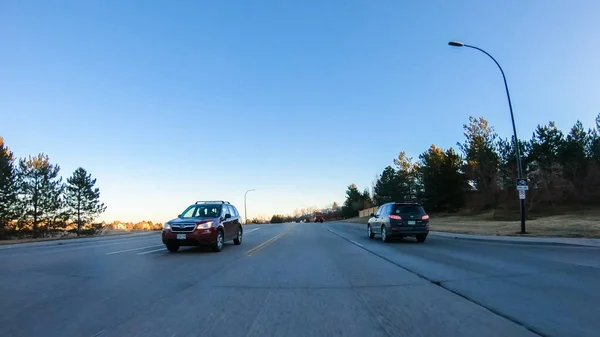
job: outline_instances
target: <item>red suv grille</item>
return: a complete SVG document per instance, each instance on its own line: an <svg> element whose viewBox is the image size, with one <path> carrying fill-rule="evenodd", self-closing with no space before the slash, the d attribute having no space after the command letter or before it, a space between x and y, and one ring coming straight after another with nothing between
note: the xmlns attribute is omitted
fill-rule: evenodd
<svg viewBox="0 0 600 337"><path fill-rule="evenodd" d="M179 233L188 232L192 232L195 230L196 224L192 223L187 223L185 224L172 224L171 227L171 231L174 232Z"/></svg>

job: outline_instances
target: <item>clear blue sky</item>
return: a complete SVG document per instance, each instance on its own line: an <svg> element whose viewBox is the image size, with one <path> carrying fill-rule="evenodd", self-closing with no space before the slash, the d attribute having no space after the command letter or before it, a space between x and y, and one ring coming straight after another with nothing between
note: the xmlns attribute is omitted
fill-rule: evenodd
<svg viewBox="0 0 600 337"><path fill-rule="evenodd" d="M555 120L560 128L569 129L578 118L589 128L600 109L600 2L593 0L489 1L372 1L36 1L5 0L0 3L0 134L18 157L46 152L66 176L81 165L95 176L108 209L102 220L169 220L194 200L219 198L231 201L243 210L243 191L255 187L248 199L249 217L290 212L302 205L323 206L334 201L343 202L346 186L353 182L363 189L403 150L416 157L433 143L446 148L462 140L462 126L470 115L486 117L502 136L510 136L510 117L500 74L490 59L475 50L447 47L448 40L459 40L486 49L502 64L508 77L520 136L530 138L535 125Z"/></svg>

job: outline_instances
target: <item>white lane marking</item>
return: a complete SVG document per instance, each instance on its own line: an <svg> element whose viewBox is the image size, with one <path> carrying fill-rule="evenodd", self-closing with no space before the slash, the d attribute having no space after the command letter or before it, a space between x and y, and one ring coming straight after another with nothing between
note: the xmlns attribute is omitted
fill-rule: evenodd
<svg viewBox="0 0 600 337"><path fill-rule="evenodd" d="M106 332L106 330L103 330L91 336L92 337L99 337L105 334Z"/></svg>
<svg viewBox="0 0 600 337"><path fill-rule="evenodd" d="M363 247L365 247L363 245L353 240L349 240L349 241L358 246Z"/></svg>
<svg viewBox="0 0 600 337"><path fill-rule="evenodd" d="M349 239L346 238L338 234L332 230L323 226L321 226L333 234L348 240L350 242L362 248L365 246L353 240Z"/></svg>
<svg viewBox="0 0 600 337"><path fill-rule="evenodd" d="M159 244L159 245L146 246L146 247L135 248L124 250L112 252L107 253L104 255L110 255L127 252L138 250L146 249L148 248L152 248L156 247L163 246L163 244Z"/></svg>
<svg viewBox="0 0 600 337"><path fill-rule="evenodd" d="M255 231L261 229L259 228L253 228L255 229L248 230L247 229L246 234L248 234Z"/></svg>
<svg viewBox="0 0 600 337"><path fill-rule="evenodd" d="M321 225L320 226L325 229L334 234L338 234L336 233L330 229Z"/></svg>
<svg viewBox="0 0 600 337"><path fill-rule="evenodd" d="M151 253L161 251L166 250L166 248L162 248L154 250L138 253L135 255L142 255Z"/></svg>

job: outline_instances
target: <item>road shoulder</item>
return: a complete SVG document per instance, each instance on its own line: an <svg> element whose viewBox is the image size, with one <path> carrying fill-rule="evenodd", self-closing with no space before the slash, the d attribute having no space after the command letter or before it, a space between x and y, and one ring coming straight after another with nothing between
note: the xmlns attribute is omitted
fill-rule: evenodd
<svg viewBox="0 0 600 337"><path fill-rule="evenodd" d="M580 246L600 247L600 239L582 238L567 238L531 237L502 236L482 235L476 235L456 233L432 231L430 235L456 239L485 241L496 242L508 242L524 244L550 244L554 245L556 244Z"/></svg>
<svg viewBox="0 0 600 337"><path fill-rule="evenodd" d="M434 231L430 231L430 235L448 238L464 240L472 240L494 242L500 242L537 245L557 245L555 244L565 245L595 247L600 247L600 239L586 238L545 237L536 237L514 236L488 235L479 235ZM366 225L358 222L343 221L342 223L354 226L364 226Z"/></svg>
<svg viewBox="0 0 600 337"><path fill-rule="evenodd" d="M154 234L156 235L160 234L160 231L146 231L142 232L138 232L106 235L98 235L79 237L57 238L46 238L37 240L21 241L16 241L6 240L0 242L0 250L17 247L25 247L40 246L57 245L72 244L84 242L92 242L100 240L122 239L126 238L146 236Z"/></svg>

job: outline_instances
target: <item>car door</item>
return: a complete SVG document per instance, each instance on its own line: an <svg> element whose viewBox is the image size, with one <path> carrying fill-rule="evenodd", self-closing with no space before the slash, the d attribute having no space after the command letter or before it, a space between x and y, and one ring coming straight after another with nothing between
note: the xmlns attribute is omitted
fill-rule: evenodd
<svg viewBox="0 0 600 337"><path fill-rule="evenodd" d="M372 224L371 223L372 229L372 231L376 233L380 233L381 223L381 215L383 212L384 207L385 209L385 205L381 205L377 211L375 218Z"/></svg>
<svg viewBox="0 0 600 337"><path fill-rule="evenodd" d="M231 227L230 222L231 224L231 218L227 218L227 214L231 215L231 212L227 204L223 204L222 207L222 212L221 216L224 234L224 239L227 240L230 238L231 234Z"/></svg>
<svg viewBox="0 0 600 337"><path fill-rule="evenodd" d="M387 206L386 204L382 211L379 218L379 229L381 233L381 227L384 226L385 226L389 228L389 216L391 213L393 204L388 204Z"/></svg>
<svg viewBox="0 0 600 337"><path fill-rule="evenodd" d="M232 205L229 205L230 208L232 212L232 232L233 238L237 238L237 231L240 226L241 226L241 222L239 213L236 207Z"/></svg>
<svg viewBox="0 0 600 337"><path fill-rule="evenodd" d="M236 236L237 232L237 228L235 224L235 219L236 219L234 211L232 206L230 205L225 205L223 206L227 208L227 213L231 216L228 220L227 218L225 223L226 231L226 238L231 239L232 239Z"/></svg>

